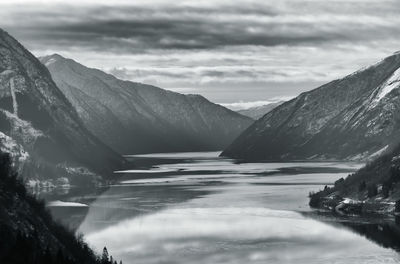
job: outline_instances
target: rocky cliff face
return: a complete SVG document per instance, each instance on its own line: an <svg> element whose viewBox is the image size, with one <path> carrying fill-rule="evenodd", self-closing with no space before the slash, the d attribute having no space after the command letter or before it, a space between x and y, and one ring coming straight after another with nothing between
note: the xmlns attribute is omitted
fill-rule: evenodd
<svg viewBox="0 0 400 264"><path fill-rule="evenodd" d="M48 169L47 174L52 174L51 168L71 166L77 167L82 166L87 167L100 174L107 174L120 165L122 159L108 147L103 144L85 128L77 113L73 107L54 83L48 70L27 50L7 33L0 29L0 149L11 153L20 168L28 161L30 168L43 169L39 174L44 175L44 168ZM28 171L33 174L33 169Z"/></svg>
<svg viewBox="0 0 400 264"><path fill-rule="evenodd" d="M400 102L399 98L400 92L400 54L395 54L372 66L354 73L340 80L336 80L309 92L303 93L296 98L279 106L252 125L221 154L225 156L253 160L325 159L358 159L363 160L376 156L384 150L389 148L397 143L400 137Z"/></svg>
<svg viewBox="0 0 400 264"><path fill-rule="evenodd" d="M224 148L237 136L251 124L251 119L240 115L221 106L212 103L197 95L183 95L148 85L120 80L99 70L88 68L70 59L64 58L58 55L51 55L40 59L43 64L47 66L55 82L67 99L75 108L89 130L104 142L120 153L127 154L158 152L216 150Z"/></svg>

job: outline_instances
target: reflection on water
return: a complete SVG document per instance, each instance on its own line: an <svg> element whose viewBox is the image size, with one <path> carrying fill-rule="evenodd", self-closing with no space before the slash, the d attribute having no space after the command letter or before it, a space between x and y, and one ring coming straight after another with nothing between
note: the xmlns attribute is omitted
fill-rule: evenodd
<svg viewBox="0 0 400 264"><path fill-rule="evenodd" d="M184 189L179 186L141 186L141 187L118 185L120 186L114 186L98 198L95 202L91 204L89 212L85 220L80 227L80 231L85 233L98 231L115 224L128 219L153 213L162 209L206 194L207 191Z"/></svg>
<svg viewBox="0 0 400 264"><path fill-rule="evenodd" d="M334 225L340 224L349 229L385 248L390 248L400 252L400 217L372 215L354 216L348 216L338 215L330 212L322 211L315 211L311 212L306 212L302 214L327 223L335 224Z"/></svg>
<svg viewBox="0 0 400 264"><path fill-rule="evenodd" d="M99 196L91 203L86 216L79 228L93 247L100 249L106 245L113 254L116 259L123 259L125 263L306 263L397 263L400 259L396 252L371 241L375 241L391 232L384 226L383 233L379 233L380 228L367 227L368 221L355 226L349 221L345 222L323 219L308 207L308 192L317 190L357 169L361 164L347 163L303 163L299 162L287 163L254 163L240 164L228 159L217 158L217 153L180 153L170 154L144 155L139 157L129 157L137 160L136 164L141 164L140 170L125 171L119 183L111 187Z"/></svg>
<svg viewBox="0 0 400 264"><path fill-rule="evenodd" d="M383 247L388 248L392 248L398 251L400 250L400 226L394 221L387 221L389 222L377 223L351 223L353 222L344 223L344 225L349 227L353 230L369 239L370 239Z"/></svg>

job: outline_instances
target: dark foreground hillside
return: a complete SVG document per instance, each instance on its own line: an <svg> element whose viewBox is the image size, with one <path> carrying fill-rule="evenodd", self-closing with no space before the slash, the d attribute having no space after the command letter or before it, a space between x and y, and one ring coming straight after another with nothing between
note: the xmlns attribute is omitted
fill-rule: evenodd
<svg viewBox="0 0 400 264"><path fill-rule="evenodd" d="M333 187L325 187L325 189L319 192L310 194L310 205L314 207L333 209L339 212L350 213L395 213L400 211L400 146L398 146L391 151L386 153L374 161L368 164L355 173L350 175L345 179L342 178L335 182Z"/></svg>
<svg viewBox="0 0 400 264"><path fill-rule="evenodd" d="M84 264L109 263L106 259L99 259L81 238L76 238L74 234L66 229L62 226L54 221L42 202L37 201L33 196L27 193L23 184L18 180L16 175L12 170L9 156L0 152L0 259L0 263L5 264L21 264L74 263Z"/></svg>

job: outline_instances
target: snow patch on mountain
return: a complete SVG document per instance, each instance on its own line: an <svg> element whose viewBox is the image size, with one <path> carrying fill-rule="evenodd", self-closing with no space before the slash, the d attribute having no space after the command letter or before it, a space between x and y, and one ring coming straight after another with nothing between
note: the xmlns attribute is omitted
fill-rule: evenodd
<svg viewBox="0 0 400 264"><path fill-rule="evenodd" d="M12 100L14 113L17 117L18 115L18 107L15 91L14 79L12 77L10 80L9 86L10 84L10 89Z"/></svg>
<svg viewBox="0 0 400 264"><path fill-rule="evenodd" d="M370 159L374 159L380 156L381 155L388 149L389 145L387 145L385 146L369 156Z"/></svg>
<svg viewBox="0 0 400 264"><path fill-rule="evenodd" d="M1 132L0 133L0 151L4 153L8 153L12 159L13 160L13 164L17 170L18 173L21 173L23 169L25 163L29 158L30 157L29 153L25 151L23 147L19 144L12 138L8 136Z"/></svg>
<svg viewBox="0 0 400 264"><path fill-rule="evenodd" d="M3 114L4 113L7 118L12 122L14 131L18 131L18 134L21 134L22 138L22 140L26 143L34 143L34 142L38 137L42 137L45 136L42 131L39 130L34 128L30 122L25 120L20 119L18 116L8 111L4 110L0 110Z"/></svg>
<svg viewBox="0 0 400 264"><path fill-rule="evenodd" d="M54 58L53 58L49 59L49 60L45 62L45 66L48 66L56 62L57 60Z"/></svg>
<svg viewBox="0 0 400 264"><path fill-rule="evenodd" d="M392 75L381 87L379 93L376 98L377 101L379 101L383 98L389 93L393 90L399 87L400 81L400 68L396 70Z"/></svg>
<svg viewBox="0 0 400 264"><path fill-rule="evenodd" d="M25 151L24 150L22 146L18 144L15 140L1 132L0 133L0 149L3 153L4 152L11 154L12 156L16 156L20 157L21 160L26 160L29 156L29 154Z"/></svg>
<svg viewBox="0 0 400 264"><path fill-rule="evenodd" d="M88 205L82 203L72 202L65 202L58 200L57 201L53 201L48 204L49 207L88 207Z"/></svg>
<svg viewBox="0 0 400 264"><path fill-rule="evenodd" d="M5 70L4 71L0 73L1 76L6 76L16 73L12 70L9 69Z"/></svg>

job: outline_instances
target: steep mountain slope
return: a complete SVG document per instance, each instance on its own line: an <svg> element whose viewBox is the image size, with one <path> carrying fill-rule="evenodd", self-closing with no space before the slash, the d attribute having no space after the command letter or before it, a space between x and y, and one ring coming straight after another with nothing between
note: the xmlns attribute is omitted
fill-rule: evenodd
<svg viewBox="0 0 400 264"><path fill-rule="evenodd" d="M16 163L20 165L20 169L29 174L35 174L43 176L44 174L53 175L56 168L78 167L85 166L98 173L105 174L109 173L115 168L120 166L122 158L102 143L86 129L75 110L52 80L49 71L33 55L7 33L0 29L0 149L11 153ZM30 169L23 169L26 165Z"/></svg>
<svg viewBox="0 0 400 264"><path fill-rule="evenodd" d="M128 154L152 152L216 150L224 148L237 136L251 124L251 119L240 115L221 106L212 103L197 95L184 95L168 91L149 85L120 80L99 70L88 68L70 59L63 58L59 54L40 58L43 64L47 66L55 82L77 111L89 130L119 153Z"/></svg>
<svg viewBox="0 0 400 264"><path fill-rule="evenodd" d="M221 154L226 156L251 160L312 159L367 159L398 142L400 138L400 102L399 98L400 74L400 54L395 54L372 66L354 73L342 79L333 81L309 92L303 93L296 98L279 106L252 125Z"/></svg>
<svg viewBox="0 0 400 264"><path fill-rule="evenodd" d="M283 101L279 101L279 102L272 103L261 106L252 107L247 109L238 110L237 112L242 115L247 116L255 120L257 120L264 116L266 114L273 110L275 108L283 103Z"/></svg>

